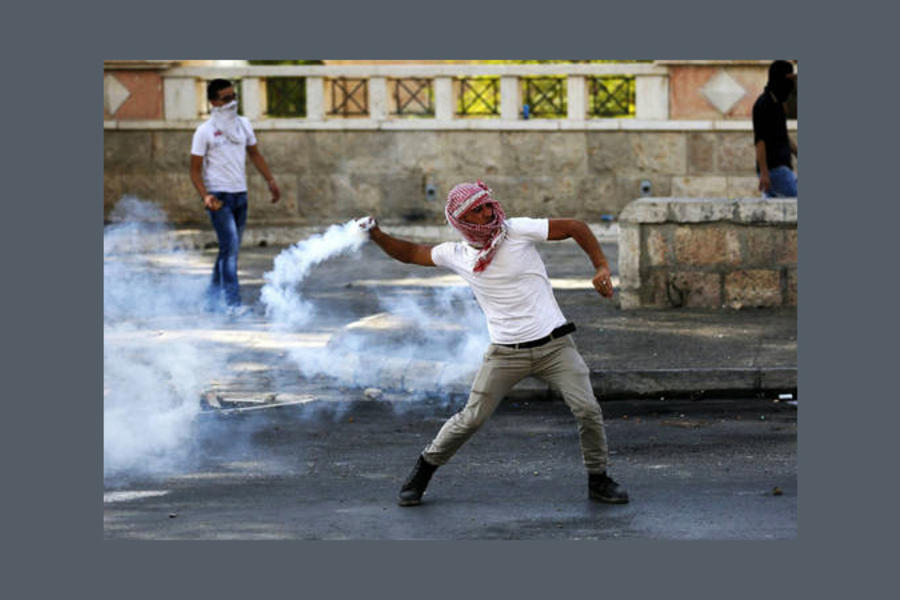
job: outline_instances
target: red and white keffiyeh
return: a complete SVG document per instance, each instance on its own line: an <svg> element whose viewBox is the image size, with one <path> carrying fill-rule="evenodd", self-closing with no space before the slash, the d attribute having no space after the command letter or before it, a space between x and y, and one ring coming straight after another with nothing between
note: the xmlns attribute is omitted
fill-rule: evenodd
<svg viewBox="0 0 900 600"><path fill-rule="evenodd" d="M500 203L493 199L491 190L480 180L475 183L462 183L457 185L449 192L445 212L448 222L459 231L467 242L479 250L474 267L472 272L481 272L489 265L500 244L507 234L506 216ZM485 204L491 204L493 209L493 218L489 223L482 225L467 223L461 220L462 216L472 209Z"/></svg>

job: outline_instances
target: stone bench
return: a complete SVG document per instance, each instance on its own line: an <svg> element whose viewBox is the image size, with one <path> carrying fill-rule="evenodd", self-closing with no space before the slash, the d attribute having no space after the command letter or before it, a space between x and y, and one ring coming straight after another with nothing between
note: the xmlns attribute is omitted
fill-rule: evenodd
<svg viewBox="0 0 900 600"><path fill-rule="evenodd" d="M774 199L754 198L729 199L667 198L657 197L639 199L628 204L619 215L619 248L620 302L623 309L650 307L693 307L724 308L797 306L797 198Z"/></svg>

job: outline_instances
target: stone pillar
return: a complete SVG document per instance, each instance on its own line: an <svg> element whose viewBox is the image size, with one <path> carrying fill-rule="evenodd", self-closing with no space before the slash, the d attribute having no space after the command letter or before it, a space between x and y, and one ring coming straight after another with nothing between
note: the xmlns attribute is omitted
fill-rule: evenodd
<svg viewBox="0 0 900 600"><path fill-rule="evenodd" d="M709 308L796 305L797 235L797 199L723 198L644 198L631 202L619 215L619 245L620 305L622 309L645 307L704 307Z"/></svg>
<svg viewBox="0 0 900 600"><path fill-rule="evenodd" d="M585 120L587 111L586 96L586 77L577 75L569 75L567 78L567 98L568 110L567 119L581 121Z"/></svg>
<svg viewBox="0 0 900 600"><path fill-rule="evenodd" d="M501 120L518 120L521 106L519 87L519 79L515 76L501 76L500 81L500 116Z"/></svg>
<svg viewBox="0 0 900 600"><path fill-rule="evenodd" d="M324 77L305 77L306 93L306 119L312 121L321 121L325 119L324 81Z"/></svg>
<svg viewBox="0 0 900 600"><path fill-rule="evenodd" d="M636 105L636 119L649 120L667 120L669 116L669 85L667 76L655 75L637 75L635 95Z"/></svg>
<svg viewBox="0 0 900 600"><path fill-rule="evenodd" d="M387 81L386 77L373 77L369 78L368 84L369 104L369 118L380 121L388 118L388 104Z"/></svg>
<svg viewBox="0 0 900 600"><path fill-rule="evenodd" d="M453 79L450 77L435 77L434 82L435 106L435 117L437 121L448 121L453 120L454 116Z"/></svg>
<svg viewBox="0 0 900 600"><path fill-rule="evenodd" d="M241 90L243 115L249 119L254 120L261 118L264 114L265 102L265 94L264 90L265 80L257 77L246 77L241 80Z"/></svg>
<svg viewBox="0 0 900 600"><path fill-rule="evenodd" d="M164 115L166 120L192 120L198 118L199 109L198 82L192 77L164 77Z"/></svg>
<svg viewBox="0 0 900 600"><path fill-rule="evenodd" d="M620 283L620 305L622 309L631 309L640 307L640 225L635 223L626 223L620 222L619 226L618 255L618 263Z"/></svg>

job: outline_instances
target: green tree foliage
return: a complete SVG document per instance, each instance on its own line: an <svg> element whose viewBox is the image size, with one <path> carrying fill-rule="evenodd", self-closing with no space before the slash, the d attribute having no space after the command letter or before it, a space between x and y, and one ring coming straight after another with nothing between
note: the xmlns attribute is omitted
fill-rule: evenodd
<svg viewBox="0 0 900 600"><path fill-rule="evenodd" d="M306 94L305 77L268 77L266 81L266 114L270 117L306 117ZM321 60L248 60L249 64L254 65L320 65L325 63Z"/></svg>
<svg viewBox="0 0 900 600"><path fill-rule="evenodd" d="M633 117L635 113L634 92L634 77L624 76L603 76L589 82L589 112L592 117ZM267 97L267 115L273 117L304 117L306 113L305 77L270 77L266 79ZM497 97L499 78L495 76L465 78L466 84L459 83L458 114L469 116L495 116L499 114L499 102ZM540 99L537 106L529 107L532 115L536 117L564 118L567 104L566 88L553 81L561 77L529 77L532 95ZM503 64L565 64L648 63L652 60L626 60L604 59L559 60L551 59L533 60L510 60L446 61L450 63ZM271 60L248 60L250 65L320 65L325 63L321 60Z"/></svg>
<svg viewBox="0 0 900 600"><path fill-rule="evenodd" d="M653 60L627 60L605 59L575 60L557 60L479 60L474 62L481 64L590 64L613 63L649 63Z"/></svg>
<svg viewBox="0 0 900 600"><path fill-rule="evenodd" d="M634 91L635 82L632 76L618 75L591 78L589 85L589 111L591 116L608 118L633 117L636 111ZM522 79L523 84L529 79L528 87L530 94L523 93L523 102L527 103L526 96L530 95L537 99L537 105L528 107L532 116L542 118L565 118L567 109L566 86L558 83L562 76L530 76ZM469 107L466 114L484 116L498 114L478 98L472 88L486 85L485 80L498 78L482 77L480 78L467 78L470 84L461 88L460 107ZM626 60L604 59L578 60L494 60L458 61L479 64L516 65L525 64L593 64L616 63L648 63L652 60Z"/></svg>

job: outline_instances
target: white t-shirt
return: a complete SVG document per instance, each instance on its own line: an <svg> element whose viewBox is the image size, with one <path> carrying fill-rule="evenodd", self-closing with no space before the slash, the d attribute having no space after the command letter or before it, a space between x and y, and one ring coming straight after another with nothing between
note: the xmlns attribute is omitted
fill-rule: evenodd
<svg viewBox="0 0 900 600"><path fill-rule="evenodd" d="M203 157L203 182L209 192L247 192L246 175L245 171L246 149L243 145L231 142L225 135L217 130L210 119L198 126L193 136L191 154ZM258 143L249 120L245 117L238 115L237 119L241 121L247 133L246 146L251 146Z"/></svg>
<svg viewBox="0 0 900 600"><path fill-rule="evenodd" d="M432 247L432 260L436 265L453 270L469 284L487 319L489 334L492 342L504 344L524 342L544 337L566 321L555 299L545 266L534 244L548 239L549 223L547 219L507 218L508 236L499 246L492 261L484 271L477 273L472 272L478 250L464 242L446 242Z"/></svg>

